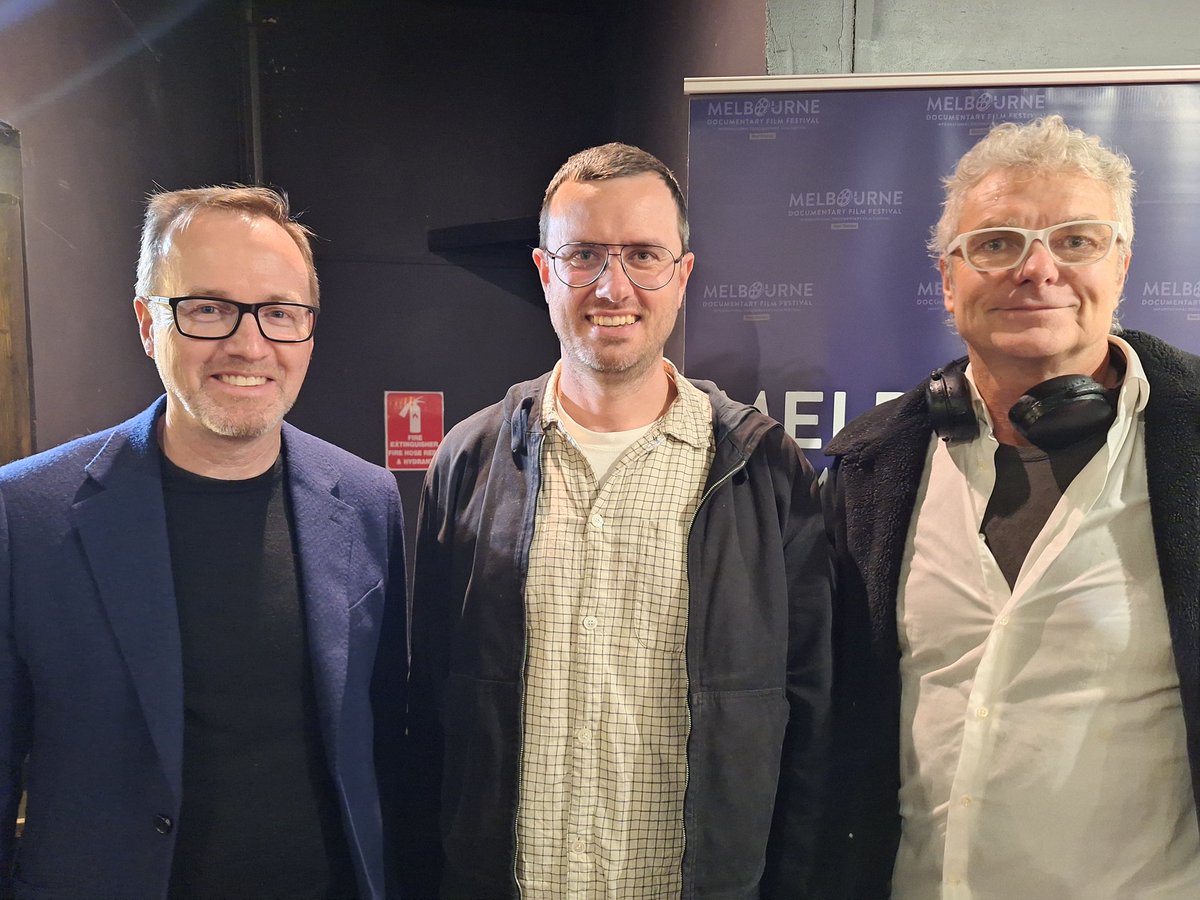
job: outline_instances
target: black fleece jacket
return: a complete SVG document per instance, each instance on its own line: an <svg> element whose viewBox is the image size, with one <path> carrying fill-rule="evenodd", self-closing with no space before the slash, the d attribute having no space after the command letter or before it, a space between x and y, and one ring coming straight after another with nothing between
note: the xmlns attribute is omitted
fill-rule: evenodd
<svg viewBox="0 0 1200 900"><path fill-rule="evenodd" d="M895 606L903 552L932 429L924 404L925 383L860 417L841 431L825 451L835 458L825 488L827 526L835 553L834 676L833 748L830 787L814 890L815 896L861 900L887 897L901 829L898 806L900 706L899 650ZM1150 502L1154 536L1185 717L1194 792L1200 805L1200 357L1183 352L1150 335L1127 330L1120 335L1136 350L1152 388L1144 419Z"/></svg>

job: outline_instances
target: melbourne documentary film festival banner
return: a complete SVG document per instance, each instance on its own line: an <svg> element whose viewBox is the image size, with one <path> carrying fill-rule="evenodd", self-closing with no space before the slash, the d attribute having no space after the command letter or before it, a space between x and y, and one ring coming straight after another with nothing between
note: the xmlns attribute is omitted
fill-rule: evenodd
<svg viewBox="0 0 1200 900"><path fill-rule="evenodd" d="M993 124L1060 113L1070 125L1098 135L1131 158L1136 174L1134 254L1120 314L1123 326L1149 331L1193 352L1200 352L1200 79L1200 68L1168 81L1038 84L1037 73L1024 73L1016 86L960 86L882 87L821 90L770 91L772 79L749 79L751 90L701 93L709 79L690 79L689 205L696 265L687 293L685 364L688 376L713 379L735 398L758 405L784 424L818 466L825 462L819 451L843 424L882 400L910 388L934 368L966 352L946 323L939 272L924 247L940 211L941 179Z"/></svg>

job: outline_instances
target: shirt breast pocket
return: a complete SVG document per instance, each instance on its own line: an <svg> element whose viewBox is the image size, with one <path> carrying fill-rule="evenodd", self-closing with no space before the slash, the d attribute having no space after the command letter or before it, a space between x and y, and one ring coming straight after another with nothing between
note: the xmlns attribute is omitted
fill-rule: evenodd
<svg viewBox="0 0 1200 900"><path fill-rule="evenodd" d="M648 649L664 653L679 654L684 651L686 638L688 593L686 566L686 536L673 522L645 522L637 531L638 545L630 548L631 564L628 569L634 604L634 631L639 644Z"/></svg>

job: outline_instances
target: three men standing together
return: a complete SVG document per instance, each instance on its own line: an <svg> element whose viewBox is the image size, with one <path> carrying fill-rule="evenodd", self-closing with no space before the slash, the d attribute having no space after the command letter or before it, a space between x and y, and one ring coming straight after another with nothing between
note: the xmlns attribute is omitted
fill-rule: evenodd
<svg viewBox="0 0 1200 900"><path fill-rule="evenodd" d="M0 892L24 896L528 897L1191 898L1200 894L1200 622L1196 547L1200 542L1200 359L1114 324L1132 248L1132 166L1096 139L1051 118L996 128L957 164L932 246L943 276L944 303L969 353L905 395L850 423L828 447L834 461L823 488L782 426L703 381L686 380L663 355L692 271L685 203L671 171L640 149L612 143L573 155L546 188L534 258L562 355L553 369L453 428L441 447L422 492L408 648L400 503L392 476L281 422L305 377L320 303L307 235L274 192L245 188L171 192L150 200L134 309L167 395L130 421L0 470ZM29 794L26 832L15 850L11 827L23 784Z"/></svg>

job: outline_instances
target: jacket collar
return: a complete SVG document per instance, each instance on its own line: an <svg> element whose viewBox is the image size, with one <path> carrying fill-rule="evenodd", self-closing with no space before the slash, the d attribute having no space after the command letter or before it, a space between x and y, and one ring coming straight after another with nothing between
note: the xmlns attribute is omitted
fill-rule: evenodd
<svg viewBox="0 0 1200 900"><path fill-rule="evenodd" d="M723 450L743 459L750 456L764 435L779 424L751 406L731 399L711 381L688 379L691 384L707 395L712 406L714 435L719 460ZM544 434L541 418L542 402L551 373L548 372L536 379L516 384L510 388L501 404L502 419L510 427L511 449L515 457L525 457L539 444Z"/></svg>
<svg viewBox="0 0 1200 900"><path fill-rule="evenodd" d="M927 413L925 394L928 384L927 380L900 397L874 408L846 425L833 439L824 451L827 455L854 459L866 462L885 452L888 444L898 442L908 445L912 443L925 444L933 427Z"/></svg>

